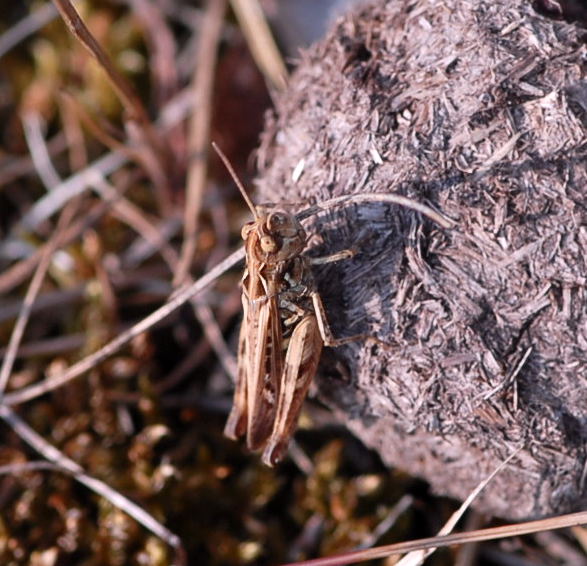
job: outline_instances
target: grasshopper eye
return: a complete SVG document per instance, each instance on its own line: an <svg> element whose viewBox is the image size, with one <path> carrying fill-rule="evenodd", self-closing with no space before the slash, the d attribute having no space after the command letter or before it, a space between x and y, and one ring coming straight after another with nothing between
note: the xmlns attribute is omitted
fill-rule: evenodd
<svg viewBox="0 0 587 566"><path fill-rule="evenodd" d="M274 228L282 226L287 224L288 218L286 215L278 212L279 213L274 213L269 216L268 221L268 225L270 228Z"/></svg>
<svg viewBox="0 0 587 566"><path fill-rule="evenodd" d="M271 253L277 251L277 245L275 241L271 236L265 235L260 238L260 245L263 252L267 253Z"/></svg>

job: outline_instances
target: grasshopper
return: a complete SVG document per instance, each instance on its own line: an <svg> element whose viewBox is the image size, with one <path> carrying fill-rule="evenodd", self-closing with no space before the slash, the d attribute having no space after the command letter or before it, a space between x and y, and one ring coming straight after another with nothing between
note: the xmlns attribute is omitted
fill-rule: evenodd
<svg viewBox="0 0 587 566"><path fill-rule="evenodd" d="M253 451L262 450L262 461L269 466L273 466L282 459L296 427L303 402L316 371L323 346L336 346L367 337L360 335L339 339L334 338L326 319L324 306L315 286L310 265L328 263L352 257L354 252L346 250L321 258L311 258L303 254L308 240L307 234L296 216L272 206L255 206L249 197L226 157L217 146L213 145L240 190L255 219L242 227L242 237L245 242L246 266L241 282L242 290L243 322L240 329L238 351L238 370L232 409L224 430L226 436L234 440L245 435L247 447Z"/></svg>

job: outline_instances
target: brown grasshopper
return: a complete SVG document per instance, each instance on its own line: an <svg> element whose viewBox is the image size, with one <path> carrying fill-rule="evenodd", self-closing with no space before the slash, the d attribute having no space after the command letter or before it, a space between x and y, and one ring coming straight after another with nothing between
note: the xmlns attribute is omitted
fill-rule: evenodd
<svg viewBox="0 0 587 566"><path fill-rule="evenodd" d="M351 257L354 253L348 249L323 258L310 258L302 254L308 241L305 230L294 215L279 209L257 206L253 204L224 154L212 144L233 178L255 219L243 227L242 236L245 242L246 265L242 281L243 320L239 336L238 357L238 372L232 409L224 430L226 436L233 439L245 436L249 450L263 450L262 461L272 467L283 457L296 426L301 407L317 368L323 346L337 346L365 337L361 335L340 339L334 338L327 322L321 297L316 291L310 265L328 263Z"/></svg>

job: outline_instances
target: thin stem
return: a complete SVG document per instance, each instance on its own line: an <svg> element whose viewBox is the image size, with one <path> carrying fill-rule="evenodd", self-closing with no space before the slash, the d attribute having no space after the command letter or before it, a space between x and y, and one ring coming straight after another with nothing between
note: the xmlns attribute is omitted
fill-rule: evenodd
<svg viewBox="0 0 587 566"><path fill-rule="evenodd" d="M192 85L195 100L194 111L190 124L188 152L192 161L188 171L187 182L187 193L184 220L184 239L179 263L174 276L174 284L178 286L186 281L197 246L197 233L207 176L207 151L209 142L213 102L214 71L216 67L218 46L220 41L226 6L226 0L209 0L198 44L198 64L195 70Z"/></svg>
<svg viewBox="0 0 587 566"><path fill-rule="evenodd" d="M241 247L202 277L191 285L181 289L165 304L141 321L108 343L99 350L76 363L56 377L47 378L40 382L33 385L5 395L4 404L12 406L36 398L48 392L58 388L88 371L117 351L135 337L148 329L165 318L191 298L201 292L221 275L244 258L244 248Z"/></svg>

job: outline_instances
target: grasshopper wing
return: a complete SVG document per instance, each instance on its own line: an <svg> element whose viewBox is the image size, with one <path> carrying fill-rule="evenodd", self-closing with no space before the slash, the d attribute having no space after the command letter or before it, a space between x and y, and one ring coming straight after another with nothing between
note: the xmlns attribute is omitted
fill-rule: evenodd
<svg viewBox="0 0 587 566"><path fill-rule="evenodd" d="M264 297L249 303L249 310L250 318L248 326L249 331L246 338L247 396L248 413L247 426L247 445L249 449L256 450L262 447L271 433L275 417L276 405L276 400L279 394L279 380L281 376L283 365L282 342L282 333L276 297Z"/></svg>

